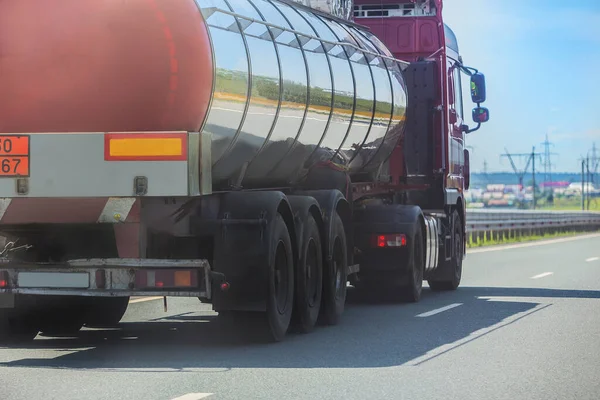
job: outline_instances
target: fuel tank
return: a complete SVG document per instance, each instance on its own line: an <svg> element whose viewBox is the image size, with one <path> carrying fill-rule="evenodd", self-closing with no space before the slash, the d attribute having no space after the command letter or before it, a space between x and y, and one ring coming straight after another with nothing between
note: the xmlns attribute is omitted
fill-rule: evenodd
<svg viewBox="0 0 600 400"><path fill-rule="evenodd" d="M345 166L351 175L375 175L396 146L404 130L406 91L399 63L392 59L389 50L373 35L357 26L299 6L290 1L262 0L57 0L50 2L21 0L0 2L0 132L80 132L184 130L210 133L212 137L213 182L217 190L241 181L244 187L271 187L293 184L317 162L330 161Z"/></svg>

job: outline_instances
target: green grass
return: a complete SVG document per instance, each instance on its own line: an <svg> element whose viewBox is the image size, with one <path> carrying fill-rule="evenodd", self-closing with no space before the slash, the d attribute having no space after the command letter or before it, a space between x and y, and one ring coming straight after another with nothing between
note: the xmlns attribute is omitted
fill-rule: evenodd
<svg viewBox="0 0 600 400"><path fill-rule="evenodd" d="M581 198L556 198L553 205L546 203L543 199L539 203L539 209L562 211L581 210ZM594 198L590 199L589 206L589 211L600 211L600 199ZM587 202L586 207L587 209Z"/></svg>
<svg viewBox="0 0 600 400"><path fill-rule="evenodd" d="M476 248L504 244L510 244L528 242L540 240L564 237L574 236L583 232L569 231L567 232L561 232L540 234L528 235L523 235L508 237L504 235L501 237L497 238L493 236L489 239L486 238L478 241L472 234L469 234L467 248Z"/></svg>

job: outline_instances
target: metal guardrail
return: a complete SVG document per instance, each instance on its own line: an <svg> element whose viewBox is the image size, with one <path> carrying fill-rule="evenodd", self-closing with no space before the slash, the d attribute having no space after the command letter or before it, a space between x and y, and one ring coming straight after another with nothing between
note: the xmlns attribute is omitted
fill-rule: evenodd
<svg viewBox="0 0 600 400"><path fill-rule="evenodd" d="M505 210L469 209L467 212L467 233L473 233L511 231L524 231L529 230L534 231L563 230L566 228L581 228L585 230L596 227L600 227L600 212L580 211L557 211L535 210Z"/></svg>

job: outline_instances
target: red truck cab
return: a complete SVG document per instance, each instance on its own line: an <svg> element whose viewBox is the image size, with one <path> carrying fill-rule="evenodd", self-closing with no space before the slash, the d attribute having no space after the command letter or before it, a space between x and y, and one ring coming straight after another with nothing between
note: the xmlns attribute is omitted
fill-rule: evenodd
<svg viewBox="0 0 600 400"><path fill-rule="evenodd" d="M485 101L485 83L483 74L464 65L459 50L458 41L453 31L442 20L442 0L355 0L354 5L354 18L357 23L367 26L390 50L396 58L412 63L424 60L434 60L439 71L445 71L437 77L446 77L437 86L436 101L435 108L442 111L436 115L434 170L447 172L446 187L457 189L460 193L469 186L469 155L465 145L466 134L478 129L481 123L489 120L489 111L478 104ZM477 125L473 130L465 124L467 119L462 96L465 80L463 75L470 75L473 101L478 105L471 114Z"/></svg>

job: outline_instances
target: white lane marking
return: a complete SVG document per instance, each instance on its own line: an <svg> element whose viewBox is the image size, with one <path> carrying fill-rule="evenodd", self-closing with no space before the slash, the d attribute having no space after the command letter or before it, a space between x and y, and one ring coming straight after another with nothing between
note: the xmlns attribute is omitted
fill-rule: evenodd
<svg viewBox="0 0 600 400"><path fill-rule="evenodd" d="M530 310L512 315L504 319L498 323L485 328L480 329L452 343L445 344L429 351L425 354L417 357L403 364L405 366L418 366L432 359L439 357L457 348L475 340L483 336L488 335L506 326L514 323L524 318L542 310L552 305L553 304L539 304Z"/></svg>
<svg viewBox="0 0 600 400"><path fill-rule="evenodd" d="M530 278L533 279L537 279L552 275L553 275L553 272L547 272L543 273L536 275Z"/></svg>
<svg viewBox="0 0 600 400"><path fill-rule="evenodd" d="M132 299L129 302L130 304L144 302L158 300L162 299L164 297L157 296L154 296L150 297L143 297Z"/></svg>
<svg viewBox="0 0 600 400"><path fill-rule="evenodd" d="M189 393L182 396L172 399L173 400L197 400L201 399L206 398L213 395L213 393Z"/></svg>
<svg viewBox="0 0 600 400"><path fill-rule="evenodd" d="M600 257L590 257L592 258L588 258L584 261L588 262L591 262L596 261L600 259Z"/></svg>
<svg viewBox="0 0 600 400"><path fill-rule="evenodd" d="M461 306L464 303L455 303L446 306L423 313L416 315L416 317L427 317L432 316L451 309L454 308Z"/></svg>
<svg viewBox="0 0 600 400"><path fill-rule="evenodd" d="M469 249L466 254L473 254L505 250L538 246L562 243L580 240L600 237L599 232L594 234L579 235L574 237L553 239L547 240L534 241L527 243L508 245L493 246L488 248Z"/></svg>

